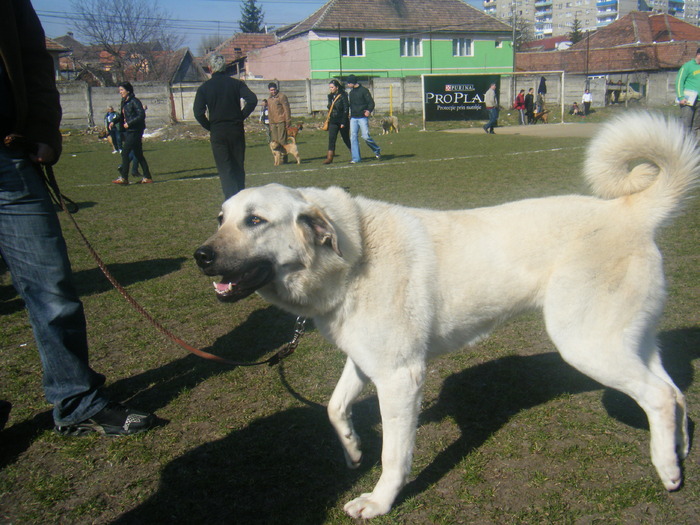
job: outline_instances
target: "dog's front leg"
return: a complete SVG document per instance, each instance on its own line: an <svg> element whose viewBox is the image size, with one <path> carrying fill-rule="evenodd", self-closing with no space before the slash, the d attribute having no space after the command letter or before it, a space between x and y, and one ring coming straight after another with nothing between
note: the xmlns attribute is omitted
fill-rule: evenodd
<svg viewBox="0 0 700 525"><path fill-rule="evenodd" d="M346 361L345 367L328 405L328 412L329 418L342 444L346 462L349 468L356 468L360 465L362 454L360 440L354 429L352 421L352 404L359 395L366 384L367 379L349 357Z"/></svg>
<svg viewBox="0 0 700 525"><path fill-rule="evenodd" d="M425 373L425 366L421 365L403 367L395 370L389 375L375 380L379 399L383 427L382 472L380 479L372 492L364 494L346 504L344 510L352 517L366 519L385 514L389 511L397 495L406 482L410 473L419 410Z"/></svg>

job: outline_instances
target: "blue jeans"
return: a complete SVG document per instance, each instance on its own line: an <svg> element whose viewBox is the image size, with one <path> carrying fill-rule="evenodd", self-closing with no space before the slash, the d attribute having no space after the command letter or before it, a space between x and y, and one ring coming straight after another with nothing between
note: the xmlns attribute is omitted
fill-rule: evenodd
<svg viewBox="0 0 700 525"><path fill-rule="evenodd" d="M89 367L86 328L83 306L76 293L71 278L71 268L60 226L52 201L35 166L25 156L10 151L0 144L0 254L9 267L14 286L26 304L43 368L43 385L46 398L54 406L53 417L57 425L70 425L78 423L96 414L106 405L107 399L100 389L106 379Z"/></svg>
<svg viewBox="0 0 700 525"><path fill-rule="evenodd" d="M367 117L361 118L350 118L350 125L351 157L352 162L360 162L361 160L358 131L361 131L362 137L375 155L380 155L381 151L379 147L369 134L369 123Z"/></svg>
<svg viewBox="0 0 700 525"><path fill-rule="evenodd" d="M497 122L499 114L499 110L498 107L494 107L489 109L488 108L489 120L483 127L487 132L493 133L493 130Z"/></svg>

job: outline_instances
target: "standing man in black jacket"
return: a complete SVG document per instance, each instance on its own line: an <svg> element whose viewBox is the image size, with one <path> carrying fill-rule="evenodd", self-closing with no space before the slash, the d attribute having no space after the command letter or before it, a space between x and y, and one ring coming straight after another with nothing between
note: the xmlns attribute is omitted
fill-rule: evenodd
<svg viewBox="0 0 700 525"><path fill-rule="evenodd" d="M201 125L210 132L210 141L225 200L245 188L245 171L244 167L245 149L244 121L254 110L257 104L257 97L242 81L229 77L225 72L226 63L222 55L214 55L210 58L211 78L198 87L193 106L194 116ZM241 109L240 99L245 100L245 106Z"/></svg>

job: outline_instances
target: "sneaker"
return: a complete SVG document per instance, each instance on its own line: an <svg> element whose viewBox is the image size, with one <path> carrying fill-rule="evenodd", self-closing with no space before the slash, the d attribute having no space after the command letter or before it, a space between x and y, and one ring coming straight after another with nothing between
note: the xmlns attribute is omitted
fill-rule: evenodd
<svg viewBox="0 0 700 525"><path fill-rule="evenodd" d="M375 154L375 158L378 160L382 159L381 158L381 152L378 152Z"/></svg>
<svg viewBox="0 0 700 525"><path fill-rule="evenodd" d="M112 183L122 185L127 185L129 184L128 180L123 178L124 177L118 177L118 178L112 181Z"/></svg>
<svg viewBox="0 0 700 525"><path fill-rule="evenodd" d="M113 149L112 154L116 154L120 152L118 150L114 150Z"/></svg>
<svg viewBox="0 0 700 525"><path fill-rule="evenodd" d="M102 435L109 436L131 435L145 431L155 426L156 420L154 415L132 409L121 404L113 402L109 402L106 407L92 417L74 425L62 426L56 425L55 430L58 434L69 436L80 436L88 433L95 432Z"/></svg>
<svg viewBox="0 0 700 525"><path fill-rule="evenodd" d="M140 184L146 184L153 183L153 182L152 178L148 178L144 177L137 183Z"/></svg>

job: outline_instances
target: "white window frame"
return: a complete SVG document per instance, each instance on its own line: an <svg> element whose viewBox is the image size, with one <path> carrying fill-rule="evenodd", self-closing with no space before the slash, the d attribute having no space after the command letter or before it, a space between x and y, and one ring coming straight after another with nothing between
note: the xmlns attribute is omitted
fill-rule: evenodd
<svg viewBox="0 0 700 525"><path fill-rule="evenodd" d="M422 57L422 39L418 38L410 37L405 38L400 38L400 57Z"/></svg>
<svg viewBox="0 0 700 525"><path fill-rule="evenodd" d="M455 38L452 40L453 50L453 57L462 57L473 56L473 39L469 38Z"/></svg>
<svg viewBox="0 0 700 525"><path fill-rule="evenodd" d="M361 37L341 37L341 55L344 57L356 57L365 56L364 49L364 39Z"/></svg>

